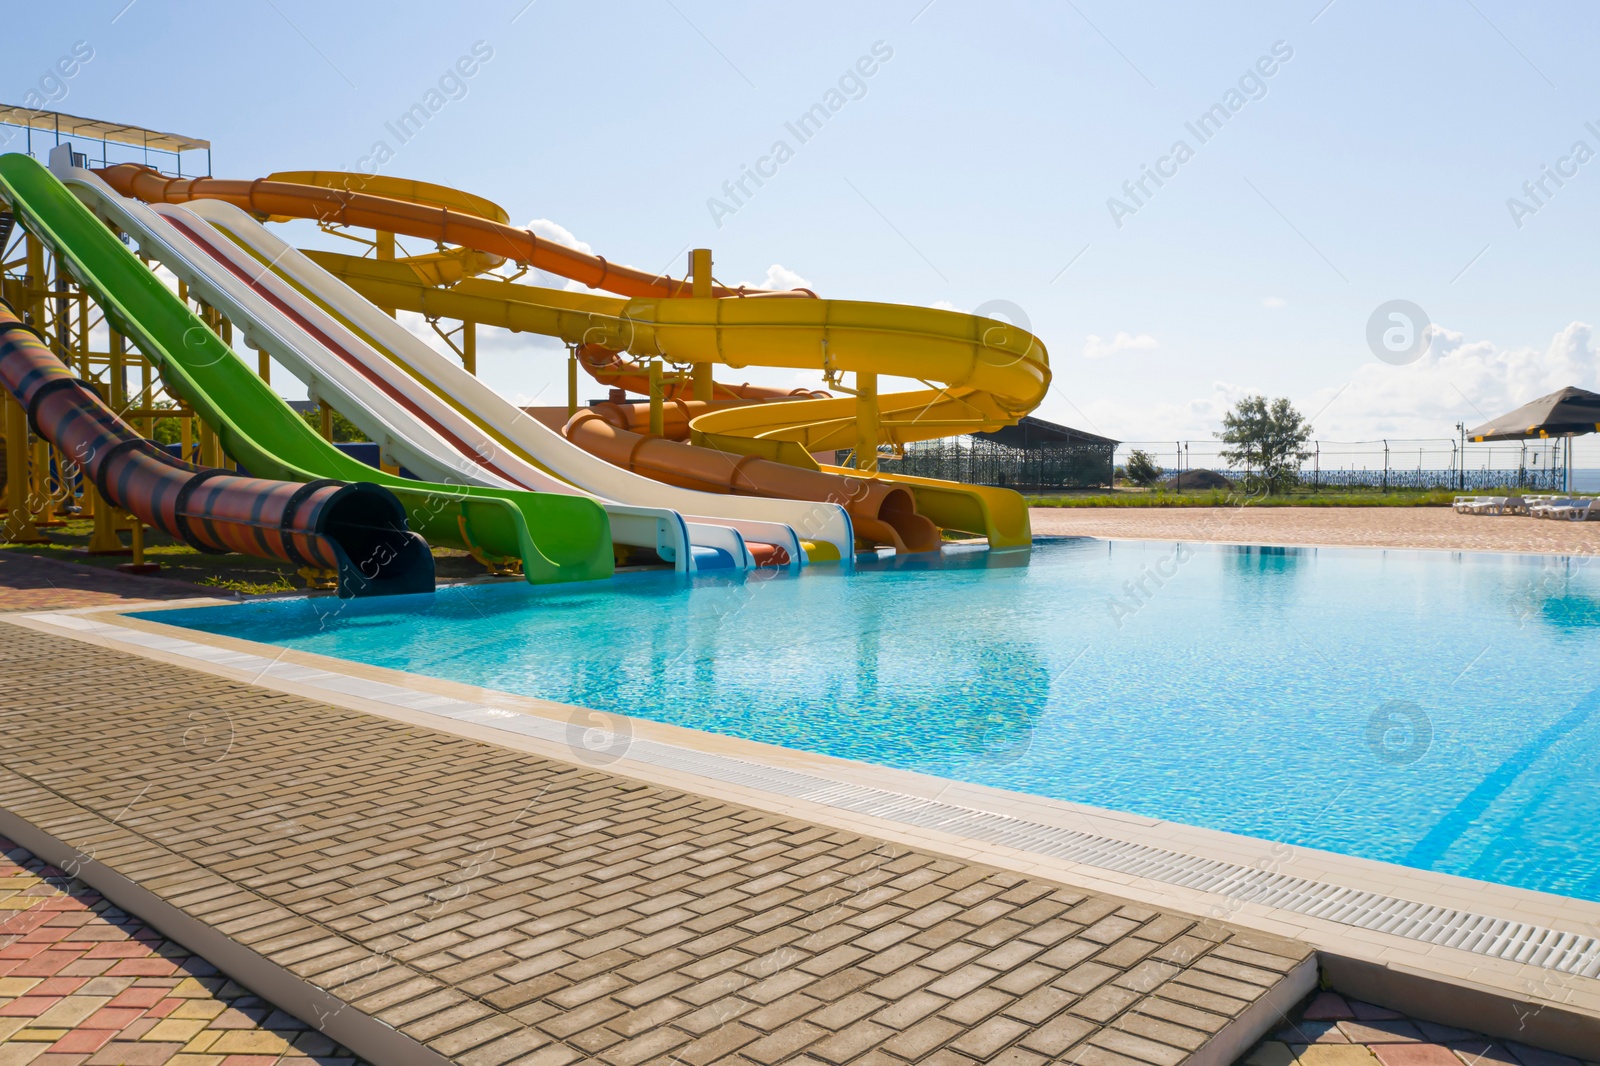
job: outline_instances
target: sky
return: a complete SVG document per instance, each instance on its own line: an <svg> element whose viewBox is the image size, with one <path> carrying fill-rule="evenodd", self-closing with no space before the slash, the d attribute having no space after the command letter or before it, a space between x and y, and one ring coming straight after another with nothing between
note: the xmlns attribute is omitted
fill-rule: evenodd
<svg viewBox="0 0 1600 1066"><path fill-rule="evenodd" d="M689 247L711 247L721 281L807 285L824 296L951 307L1017 319L1047 345L1055 382L1038 415L1132 442L1209 437L1228 406L1250 392L1291 398L1325 441L1446 437L1567 384L1600 389L1595 332L1600 300L1600 69L1592 61L1600 10L1573 2L1316 0L1225 4L896 0L877 3L513 0L442 5L249 0L229 4L114 0L34 7L14 21L1 98L15 105L38 92L58 110L211 139L217 176L251 178L286 169L363 169L458 186L502 204L514 221L628 264L682 274ZM564 352L537 338L484 332L480 373L505 394L530 402L564 403ZM1380 357L1367 335L1375 310L1397 299L1423 309L1429 343L1409 361ZM394 124L432 92L435 107L419 130ZM816 376L751 370L750 380L817 384ZM66 80L51 73L75 49L93 51ZM820 128L795 124L817 103L836 105ZM327 242L302 224L293 239Z"/></svg>

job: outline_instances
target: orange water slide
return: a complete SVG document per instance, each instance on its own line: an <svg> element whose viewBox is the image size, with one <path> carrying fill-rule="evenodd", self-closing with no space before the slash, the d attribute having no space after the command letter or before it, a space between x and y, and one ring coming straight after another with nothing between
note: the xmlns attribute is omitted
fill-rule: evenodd
<svg viewBox="0 0 1600 1066"><path fill-rule="evenodd" d="M819 472L762 459L645 435L631 428L636 418L628 404L603 404L580 410L562 430L569 440L588 451L630 471L669 484L702 491L837 504L849 511L858 539L894 547L899 552L937 551L941 543L940 529L929 519L917 513L913 494L907 488L878 481Z"/></svg>
<svg viewBox="0 0 1600 1066"><path fill-rule="evenodd" d="M691 295L690 281L610 263L602 256L585 253L492 218L449 207L391 198L343 188L267 179L170 178L139 164L119 164L96 172L120 194L151 203L181 203L196 199L220 199L260 216L317 220L322 223L383 231L466 247L580 281L588 286L631 297L667 297ZM713 296L815 297L805 289L779 292L713 285ZM307 181L317 175L296 175Z"/></svg>

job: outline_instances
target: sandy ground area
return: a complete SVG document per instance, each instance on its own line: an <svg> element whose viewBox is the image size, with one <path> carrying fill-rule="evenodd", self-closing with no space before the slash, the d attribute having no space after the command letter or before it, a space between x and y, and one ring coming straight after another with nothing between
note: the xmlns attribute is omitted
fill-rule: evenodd
<svg viewBox="0 0 1600 1066"><path fill-rule="evenodd" d="M1156 539L1278 545L1359 546L1581 555L1600 554L1600 521L1580 523L1515 516L1464 516L1444 507L1245 507L1189 508L1035 508L1030 512L1035 536L1064 535L1125 539Z"/></svg>

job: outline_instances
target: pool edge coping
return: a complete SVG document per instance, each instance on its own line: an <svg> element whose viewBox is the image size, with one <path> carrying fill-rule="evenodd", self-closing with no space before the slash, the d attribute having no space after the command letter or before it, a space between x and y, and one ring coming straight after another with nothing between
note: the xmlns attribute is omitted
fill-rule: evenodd
<svg viewBox="0 0 1600 1066"><path fill-rule="evenodd" d="M841 759L579 707L128 617L128 613L222 605L233 601L198 599L7 613L5 621L279 691L597 769L664 787L690 791L1088 889L1305 942L1349 973L1382 969L1395 983L1442 982L1510 1006L1520 1022L1512 1037L1540 1018L1564 1031L1576 1020L1591 1039L1600 1039L1600 980L1333 922L1244 900L974 839L629 758L627 752L600 764L581 757L573 746L372 699L318 684L262 676L189 654L152 648L118 636L120 629L231 653L262 657L359 681L380 682L427 696L495 705L496 710L571 725L576 715L625 722L630 736L694 753L825 778L844 786L863 786L902 797L954 804L1006 818L1025 816L1066 829L1229 863L1257 864L1277 849L1289 848L1294 874L1370 892L1518 915L1513 921L1548 923L1600 933L1600 904L1305 848Z"/></svg>

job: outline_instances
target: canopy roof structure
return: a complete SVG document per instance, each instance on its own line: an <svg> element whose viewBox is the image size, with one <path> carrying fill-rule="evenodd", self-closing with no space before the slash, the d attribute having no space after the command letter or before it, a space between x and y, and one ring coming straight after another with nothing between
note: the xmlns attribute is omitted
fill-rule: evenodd
<svg viewBox="0 0 1600 1066"><path fill-rule="evenodd" d="M69 136L174 153L199 149L209 150L212 144L207 140L61 113L11 105L0 105L0 123L26 128L64 137Z"/></svg>
<svg viewBox="0 0 1600 1066"><path fill-rule="evenodd" d="M1475 442L1537 439L1582 435L1600 430L1600 394L1574 387L1567 387L1535 400L1468 432L1469 439Z"/></svg>

